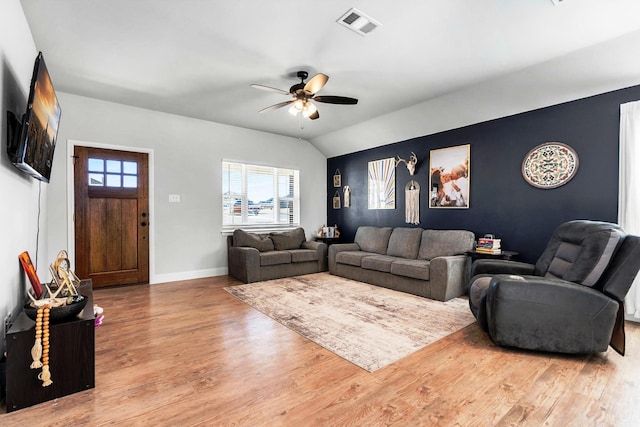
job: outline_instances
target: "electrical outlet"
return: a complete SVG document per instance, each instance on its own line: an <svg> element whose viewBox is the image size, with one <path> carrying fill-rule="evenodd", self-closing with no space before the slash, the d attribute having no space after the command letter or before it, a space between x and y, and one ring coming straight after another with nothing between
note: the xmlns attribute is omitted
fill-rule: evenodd
<svg viewBox="0 0 640 427"><path fill-rule="evenodd" d="M169 202L172 203L180 203L180 195L169 195Z"/></svg>

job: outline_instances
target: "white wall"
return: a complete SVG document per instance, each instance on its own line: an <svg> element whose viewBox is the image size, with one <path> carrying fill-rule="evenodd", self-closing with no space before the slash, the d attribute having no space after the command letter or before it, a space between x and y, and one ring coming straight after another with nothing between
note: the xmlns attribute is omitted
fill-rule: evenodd
<svg viewBox="0 0 640 427"><path fill-rule="evenodd" d="M67 140L152 150L153 170L151 202L151 282L158 282L227 274L226 237L221 234L221 160L225 159L300 169L301 223L310 239L315 230L326 222L326 158L307 141L102 101L70 94L58 92L62 115L47 202L48 207L49 253L54 254L63 247L73 250L73 241L68 241L68 223L69 213L67 167L68 161ZM168 203L169 194L181 195L181 203Z"/></svg>
<svg viewBox="0 0 640 427"><path fill-rule="evenodd" d="M24 113L35 59L37 51L20 4L18 0L2 0L0 5L0 189L0 269L2 276L0 283L0 327L4 336L4 319L7 314L15 315L25 296L25 291L30 285L19 264L18 255L27 249L35 264L38 221L39 182L16 169L8 160L6 152L7 144L7 129L6 110L11 111L20 115ZM46 207L44 202L47 191L47 185L42 183L42 206L38 258L38 274L43 281L47 279L47 255L45 251L46 227ZM0 343L0 355L4 353L5 344L3 339Z"/></svg>
<svg viewBox="0 0 640 427"><path fill-rule="evenodd" d="M522 70L500 76L423 102L311 140L314 145L329 158L444 131L554 105L640 84L640 55L634 54L640 42L640 31L638 31Z"/></svg>

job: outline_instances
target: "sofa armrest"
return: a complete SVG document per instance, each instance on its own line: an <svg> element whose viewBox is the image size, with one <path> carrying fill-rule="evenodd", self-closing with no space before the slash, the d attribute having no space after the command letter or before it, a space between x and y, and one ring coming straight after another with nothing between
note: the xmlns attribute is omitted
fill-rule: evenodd
<svg viewBox="0 0 640 427"><path fill-rule="evenodd" d="M354 243L344 243L340 244L333 244L328 247L328 256L329 272L335 275L336 271L336 256L338 252L345 251L356 251L360 250L359 244Z"/></svg>
<svg viewBox="0 0 640 427"><path fill-rule="evenodd" d="M464 294L467 292L467 286L469 279L469 271L471 262L470 257L463 255L455 255L451 256L444 256L433 258L430 263L429 272L429 280L431 283L431 298L442 301L446 301Z"/></svg>
<svg viewBox="0 0 640 427"><path fill-rule="evenodd" d="M228 265L229 275L246 283L252 283L260 280L260 254L257 249L248 247L228 247Z"/></svg>
<svg viewBox="0 0 640 427"><path fill-rule="evenodd" d="M503 274L526 275L533 275L535 266L532 264L514 261L495 259L477 259L472 264L470 278L482 274Z"/></svg>
<svg viewBox="0 0 640 427"><path fill-rule="evenodd" d="M535 276L497 275L492 278L487 293L486 304L488 331L493 340L499 345L516 346L521 348L570 353L589 353L606 351L610 341L618 309L618 302L597 290L558 279L546 278Z"/></svg>
<svg viewBox="0 0 640 427"><path fill-rule="evenodd" d="M326 271L328 267L327 266L328 247L326 243L317 241L304 241L301 247L304 249L311 249L317 252L318 265L319 271Z"/></svg>

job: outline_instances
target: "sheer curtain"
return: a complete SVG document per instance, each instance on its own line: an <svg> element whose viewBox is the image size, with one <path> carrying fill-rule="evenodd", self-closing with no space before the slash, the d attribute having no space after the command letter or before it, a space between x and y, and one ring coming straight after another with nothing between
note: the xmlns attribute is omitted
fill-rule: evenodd
<svg viewBox="0 0 640 427"><path fill-rule="evenodd" d="M640 101L626 103L621 105L620 126L620 153L618 221L627 233L640 235ZM636 278L625 300L627 315L640 322L640 273Z"/></svg>

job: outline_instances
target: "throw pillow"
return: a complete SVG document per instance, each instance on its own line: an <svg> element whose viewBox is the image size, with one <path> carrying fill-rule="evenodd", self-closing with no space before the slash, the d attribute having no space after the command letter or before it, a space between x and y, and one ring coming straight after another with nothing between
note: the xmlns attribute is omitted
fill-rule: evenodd
<svg viewBox="0 0 640 427"><path fill-rule="evenodd" d="M270 237L273 242L275 250L299 249L306 239L305 234L303 228L297 228L291 231L279 233L270 233Z"/></svg>
<svg viewBox="0 0 640 427"><path fill-rule="evenodd" d="M254 248L261 252L274 251L274 244L270 237L268 236L259 235L254 233L248 233L240 229L236 229L233 234L233 247L249 247Z"/></svg>

